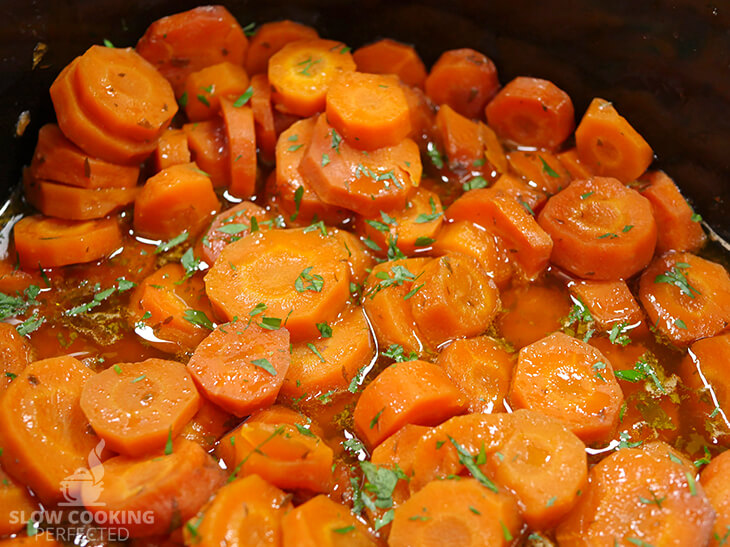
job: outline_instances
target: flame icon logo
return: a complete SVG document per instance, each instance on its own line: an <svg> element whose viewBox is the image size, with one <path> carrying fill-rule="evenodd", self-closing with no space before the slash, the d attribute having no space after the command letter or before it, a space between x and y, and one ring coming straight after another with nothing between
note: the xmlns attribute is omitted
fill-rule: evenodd
<svg viewBox="0 0 730 547"><path fill-rule="evenodd" d="M102 439L88 455L88 468L81 467L77 469L70 475L64 478L61 484L61 488L65 501L59 503L60 506L89 507L94 507L103 506L106 504L97 502L103 490L104 467L101 462L101 455L106 442ZM82 500L82 489L87 499Z"/></svg>

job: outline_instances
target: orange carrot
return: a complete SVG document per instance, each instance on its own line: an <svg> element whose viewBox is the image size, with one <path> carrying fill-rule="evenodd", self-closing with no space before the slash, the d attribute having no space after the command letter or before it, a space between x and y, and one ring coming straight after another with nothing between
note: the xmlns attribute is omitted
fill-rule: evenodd
<svg viewBox="0 0 730 547"><path fill-rule="evenodd" d="M364 245L356 235L350 232L343 230L335 230L333 235L339 240L347 255L347 260L350 270L351 282L361 285L374 266L375 261L371 255L368 248Z"/></svg>
<svg viewBox="0 0 730 547"><path fill-rule="evenodd" d="M208 66L189 74L185 81L185 111L188 118L191 122L201 121L213 118L220 109L220 101L223 97L235 100L246 92L249 86L249 78L243 67L224 60L224 62Z"/></svg>
<svg viewBox="0 0 730 547"><path fill-rule="evenodd" d="M549 152L531 152L516 150L506 154L512 170L526 180L530 185L547 194L554 194L567 187L571 180L570 174L562 165L555 155Z"/></svg>
<svg viewBox="0 0 730 547"><path fill-rule="evenodd" d="M702 485L710 502L715 510L717 517L713 528L712 539L708 545L712 547L719 547L730 535L730 452L725 452L713 458L702 472L700 477Z"/></svg>
<svg viewBox="0 0 730 547"><path fill-rule="evenodd" d="M0 396L9 387L12 380L20 374L32 360L35 351L27 339L19 334L16 328L6 323L0 323L0 364Z"/></svg>
<svg viewBox="0 0 730 547"><path fill-rule="evenodd" d="M213 404L205 399L202 399L202 404L200 408L190 421L185 425L179 435L188 440L196 442L208 452L213 450L217 442L232 426L238 422L237 418Z"/></svg>
<svg viewBox="0 0 730 547"><path fill-rule="evenodd" d="M638 327L642 323L643 314L625 282L621 281L581 281L569 283L569 289L572 294L578 297L587 308L593 318L603 329L610 330L617 324L622 323L631 329Z"/></svg>
<svg viewBox="0 0 730 547"><path fill-rule="evenodd" d="M499 191L512 197L526 209L529 208L533 212L539 212L547 201L547 194L537 186L534 182L509 174L502 174L490 188L495 192Z"/></svg>
<svg viewBox="0 0 730 547"><path fill-rule="evenodd" d="M436 122L439 133L444 146L444 150L449 161L449 165L456 168L471 170L475 162L484 158L484 146L481 140L480 132L480 126L475 122L458 113L447 104L443 104L436 116Z"/></svg>
<svg viewBox="0 0 730 547"><path fill-rule="evenodd" d="M257 74L251 77L251 86L252 94L250 99L255 125L255 141L258 145L263 158L270 163L274 161L275 150L277 138L271 99L271 87L265 74Z"/></svg>
<svg viewBox="0 0 730 547"><path fill-rule="evenodd" d="M422 89L417 87L412 87L401 83L409 108L411 124L411 131L408 137L418 141L426 139L433 133L435 120L434 111L433 106Z"/></svg>
<svg viewBox="0 0 730 547"><path fill-rule="evenodd" d="M495 94L499 87L497 71L492 61L480 52L465 48L446 51L441 55L432 68L425 82L425 90L430 99L438 105L446 104L462 115L472 119L480 116L486 104Z"/></svg>
<svg viewBox="0 0 730 547"><path fill-rule="evenodd" d="M221 99L221 106L228 142L229 178L230 182L229 191L234 197L249 198L256 193L256 139L254 118L252 109L246 106L238 107L236 102L226 99Z"/></svg>
<svg viewBox="0 0 730 547"><path fill-rule="evenodd" d="M154 158L156 170L160 171L173 165L186 164L192 161L186 133L181 129L170 129L161 134L157 144Z"/></svg>
<svg viewBox="0 0 730 547"><path fill-rule="evenodd" d="M230 158L230 151L227 141L227 132L226 119L215 118L215 119L183 125L183 130L187 136L188 146L193 160L210 179L215 187L227 186L231 183Z"/></svg>
<svg viewBox="0 0 730 547"><path fill-rule="evenodd" d="M573 179L588 179L596 174L588 168L589 167L580 161L576 148L571 148L557 154L557 158L563 166L570 174Z"/></svg>
<svg viewBox="0 0 730 547"><path fill-rule="evenodd" d="M580 122L575 132L576 148L581 162L596 175L614 177L626 183L636 180L648 167L653 159L653 151L640 134L630 125L626 119L619 115L611 103L599 98L594 98Z"/></svg>
<svg viewBox="0 0 730 547"><path fill-rule="evenodd" d="M615 280L630 277L644 268L653 257L657 236L657 228L649 201L634 190L626 187L616 179L598 177L591 179L574 181L564 190L549 199L538 218L539 224L551 237L554 243L551 260L555 264L584 279L605 280Z"/></svg>
<svg viewBox="0 0 730 547"><path fill-rule="evenodd" d="M23 486L17 483L0 468L0 537L4 536L17 532L26 527L26 522L17 518L17 514L30 516L35 511L39 509L38 503Z"/></svg>
<svg viewBox="0 0 730 547"><path fill-rule="evenodd" d="M26 272L17 267L17 261L10 262L7 258L0 261L0 292L7 294L13 294L24 291L31 285L39 286L44 282L41 276L35 271L30 271Z"/></svg>
<svg viewBox="0 0 730 547"><path fill-rule="evenodd" d="M423 88L427 76L425 66L414 47L389 39L383 39L359 48L353 52L353 58L359 71L367 73L396 75L405 85Z"/></svg>
<svg viewBox="0 0 730 547"><path fill-rule="evenodd" d="M250 40L245 65L247 72L251 75L256 75L267 72L270 57L276 53L285 45L289 43L304 40L314 40L319 38L317 31L312 27L288 20L283 20L266 23L257 28L255 34Z"/></svg>

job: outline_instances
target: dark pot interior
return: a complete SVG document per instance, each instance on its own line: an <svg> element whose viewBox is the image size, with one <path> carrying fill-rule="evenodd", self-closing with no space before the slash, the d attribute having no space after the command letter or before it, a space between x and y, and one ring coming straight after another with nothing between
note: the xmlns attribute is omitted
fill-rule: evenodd
<svg viewBox="0 0 730 547"><path fill-rule="evenodd" d="M725 212L730 195L730 45L730 8L727 4L686 0L628 0L609 2L601 0L507 0L430 0L412 1L386 0L254 0L223 2L242 24L289 18L315 26L323 36L340 39L354 47L384 36L415 44L428 66L446 49L469 46L484 52L496 62L503 83L520 74L548 78L571 95L579 117L594 95L611 100L652 145L660 165L674 177L697 210L720 235L730 240L730 221ZM64 65L90 45L106 38L119 46L134 45L153 19L196 6L194 1L147 0L132 2L125 0L2 0L0 55L3 76L0 85L0 191L4 195L18 182L22 166L29 161L39 127L54 117L47 88ZM30 111L31 122L22 136L15 136L15 124L22 111ZM49 47L36 69L32 70L33 49L41 41Z"/></svg>

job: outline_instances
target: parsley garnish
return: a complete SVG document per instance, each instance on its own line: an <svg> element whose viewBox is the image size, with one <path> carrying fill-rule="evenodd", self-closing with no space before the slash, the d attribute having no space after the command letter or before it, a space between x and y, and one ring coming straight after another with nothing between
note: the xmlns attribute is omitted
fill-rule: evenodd
<svg viewBox="0 0 730 547"><path fill-rule="evenodd" d="M103 41L104 46L108 48L113 48L115 47L111 41L105 38Z"/></svg>
<svg viewBox="0 0 730 547"><path fill-rule="evenodd" d="M434 166L438 169L442 169L444 166L443 156L434 143L430 142L427 145L427 153L430 159Z"/></svg>
<svg viewBox="0 0 730 547"><path fill-rule="evenodd" d="M323 323L316 323L316 327L317 327L320 333L323 338L330 338L332 335L332 328L325 322L321 322Z"/></svg>
<svg viewBox="0 0 730 547"><path fill-rule="evenodd" d="M355 526L354 525L350 525L345 527L340 528L336 528L332 529L333 532L339 534L347 534L355 530Z"/></svg>
<svg viewBox="0 0 730 547"><path fill-rule="evenodd" d="M160 243L156 248L154 252L156 254L164 253L170 250L174 247L184 242L188 239L189 235L187 231L182 232L182 233L168 241Z"/></svg>
<svg viewBox="0 0 730 547"><path fill-rule="evenodd" d="M295 212L289 217L293 222L298 217L304 192L304 186L298 186L295 191L294 194Z"/></svg>
<svg viewBox="0 0 730 547"><path fill-rule="evenodd" d="M21 336L25 336L37 330L44 323L45 319L44 317L39 317L36 311L32 316L28 318L20 324L16 326L16 330Z"/></svg>
<svg viewBox="0 0 730 547"><path fill-rule="evenodd" d="M180 282L184 281L193 275L197 272L201 262L198 258L194 256L193 249L189 247L182 256L181 259L181 264L185 270L185 274Z"/></svg>
<svg viewBox="0 0 730 547"><path fill-rule="evenodd" d="M404 348L401 345L395 344L389 346L387 350L381 352L381 355L392 359L396 362L405 362L419 359L417 353L413 351L406 355Z"/></svg>
<svg viewBox="0 0 730 547"><path fill-rule="evenodd" d="M300 293L307 291L320 292L322 291L324 284L324 280L322 276L317 274L309 274L314 267L311 266L304 269L299 275L295 281L295 289Z"/></svg>
<svg viewBox="0 0 730 547"><path fill-rule="evenodd" d="M340 154L340 145L342 141L342 138L333 127L330 132L331 136L331 148L335 150L337 154Z"/></svg>
<svg viewBox="0 0 730 547"><path fill-rule="evenodd" d="M431 209L431 214L419 214L416 218L414 222L418 224L427 223L437 219L442 213L437 211L437 208L433 197L429 198L429 202Z"/></svg>
<svg viewBox="0 0 730 547"><path fill-rule="evenodd" d="M250 87L241 95L238 98L233 104L234 107L239 108L245 105L249 101L253 94L253 90L252 86L248 86Z"/></svg>
<svg viewBox="0 0 730 547"><path fill-rule="evenodd" d="M678 287L682 293L694 299L696 295L701 295L700 291L693 287L689 282L684 272L691 265L684 263L676 263L671 270L667 271L663 274L657 275L654 280L655 283L666 283Z"/></svg>
<svg viewBox="0 0 730 547"><path fill-rule="evenodd" d="M192 309L186 309L184 313L184 319L194 325L200 326L209 330L213 330L214 326L212 322L204 312L200 310Z"/></svg>
<svg viewBox="0 0 730 547"><path fill-rule="evenodd" d="M544 159L542 156L538 156L542 164L542 170L549 176L553 178L559 178L560 176Z"/></svg>
<svg viewBox="0 0 730 547"><path fill-rule="evenodd" d="M307 343L307 345L308 349L318 357L322 363L325 363L326 361L314 344L310 343Z"/></svg>
<svg viewBox="0 0 730 547"><path fill-rule="evenodd" d="M164 451L165 456L166 455L171 455L173 452L173 445L172 428L170 427L168 431L168 436Z"/></svg>
<svg viewBox="0 0 730 547"><path fill-rule="evenodd" d="M264 370L273 376L278 375L276 370L268 359L264 358L259 359L255 359L251 361L253 365Z"/></svg>
<svg viewBox="0 0 730 547"><path fill-rule="evenodd" d="M447 436L449 440L457 450L459 462L466 467L473 477L490 490L496 493L498 492L498 488L481 470L474 461L474 457L467 451L451 436Z"/></svg>
<svg viewBox="0 0 730 547"><path fill-rule="evenodd" d="M465 192L473 189L477 189L486 188L488 185L487 181L481 176L476 176L471 179L462 185L462 187Z"/></svg>
<svg viewBox="0 0 730 547"><path fill-rule="evenodd" d="M39 304L36 298L40 292L40 288L34 285L31 285L24 290L22 295L16 291L17 297L10 296L0 292L0 320L19 315L23 313L29 308Z"/></svg>

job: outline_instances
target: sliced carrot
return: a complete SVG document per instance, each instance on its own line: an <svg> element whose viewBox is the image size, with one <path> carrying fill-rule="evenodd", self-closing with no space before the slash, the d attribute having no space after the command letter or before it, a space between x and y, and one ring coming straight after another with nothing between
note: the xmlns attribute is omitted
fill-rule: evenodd
<svg viewBox="0 0 730 547"><path fill-rule="evenodd" d="M730 452L725 452L713 458L700 475L701 483L717 515L712 534L712 541L708 544L712 547L719 547L730 535Z"/></svg>
<svg viewBox="0 0 730 547"><path fill-rule="evenodd" d="M430 99L438 105L446 104L462 115L472 119L479 118L486 104L495 94L499 88L499 84L496 67L492 61L481 53L472 49L465 48L445 51L433 66L425 82L425 90Z"/></svg>
<svg viewBox="0 0 730 547"><path fill-rule="evenodd" d="M425 66L414 47L389 39L382 39L376 42L359 48L353 52L353 58L359 71L367 73L380 74L389 74L397 76L405 85L423 88L427 76Z"/></svg>
<svg viewBox="0 0 730 547"><path fill-rule="evenodd" d="M271 89L266 74L257 74L252 76L251 81L252 96L250 100L255 124L255 140L265 161L273 162L274 159L277 136L271 99Z"/></svg>
<svg viewBox="0 0 730 547"><path fill-rule="evenodd" d="M411 424L406 424L395 433L379 444L372 452L370 462L375 465L392 469L399 469L408 478L412 477L415 460L415 448L422 437L432 429L430 427ZM408 499L410 495L407 481L399 480L396 485L393 494L394 505L398 506Z"/></svg>
<svg viewBox="0 0 730 547"><path fill-rule="evenodd" d="M132 456L138 456L161 449L179 433L187 421L195 415L201 404L200 397L190 376L181 363L159 359L150 359L137 363L120 363L88 379L81 394L80 404L85 416L96 433L105 440L109 448L121 454Z"/></svg>
<svg viewBox="0 0 730 547"><path fill-rule="evenodd" d="M305 117L324 111L326 94L333 79L342 73L354 71L356 66L348 47L340 42L321 39L313 39L287 43L269 59L268 76L273 91L272 98L277 108L287 113Z"/></svg>
<svg viewBox="0 0 730 547"><path fill-rule="evenodd" d="M527 180L510 174L502 174L490 188L495 192L501 192L512 197L525 208L533 212L539 212L546 202L548 197L544 190L540 189L537 184L531 180Z"/></svg>
<svg viewBox="0 0 730 547"><path fill-rule="evenodd" d="M30 171L33 178L57 182L82 188L126 188L136 186L139 175L139 167L133 166L118 165L89 156L65 137L57 125L53 124L46 124L39 130L37 143L31 163Z"/></svg>
<svg viewBox="0 0 730 547"><path fill-rule="evenodd" d="M447 104L443 104L436 115L436 124L447 155L450 167L471 170L475 162L484 158L484 147L480 137L480 128L478 124L455 111Z"/></svg>
<svg viewBox="0 0 730 547"><path fill-rule="evenodd" d="M244 478L236 480L220 489L209 503L201 509L197 516L188 521L183 531L186 544L204 547L211 547L223 545L281 545L282 537L282 518L293 510L289 495L255 475L250 475Z"/></svg>
<svg viewBox="0 0 730 547"><path fill-rule="evenodd" d="M455 415L463 412L466 406L458 390L440 367L423 361L410 361L391 365L379 374L363 391L357 403L354 413L355 430L368 446L375 447L406 424L425 425L436 425Z"/></svg>
<svg viewBox="0 0 730 547"><path fill-rule="evenodd" d="M576 147L579 158L591 171L600 176L614 177L625 183L633 181L646 171L653 159L653 150L643 138L615 109L611 103L599 98L594 98L580 122L575 132Z"/></svg>
<svg viewBox="0 0 730 547"><path fill-rule="evenodd" d="M537 223L531 214L511 196L499 190L477 189L468 192L454 202L446 211L447 218L453 221L469 220L502 237L507 245L512 257L521 267L528 279L537 276L547 265L553 246L551 238Z"/></svg>
<svg viewBox="0 0 730 547"><path fill-rule="evenodd" d="M487 106L486 115L489 125L502 139L509 140L522 145L555 150L572 133L575 126L573 104L567 93L548 80L526 77L517 77L506 85Z"/></svg>
<svg viewBox="0 0 730 547"><path fill-rule="evenodd" d="M664 171L655 171L647 174L648 186L641 190L641 194L650 201L658 229L657 248L657 253L663 253L670 250L696 252L706 243L706 237L698 216L693 213L692 209L683 197L673 180Z"/></svg>
<svg viewBox="0 0 730 547"><path fill-rule="evenodd" d="M90 429L78 403L83 385L93 374L88 368L72 357L64 356L34 362L27 367L13 380L0 399L0 441L3 451L0 455L0 463L5 471L15 479L30 487L44 503L52 503L64 500L62 482L78 468L84 466L99 440ZM78 499L78 492L73 490L65 493L73 499Z"/></svg>
<svg viewBox="0 0 730 547"><path fill-rule="evenodd" d="M185 111L188 118L191 122L201 121L213 118L220 109L220 101L222 97L236 99L245 93L250 84L248 75L243 67L224 60L224 62L208 66L189 74L185 81L184 93L186 94Z"/></svg>
<svg viewBox="0 0 730 547"><path fill-rule="evenodd" d="M512 170L525 179L530 185L547 194L555 194L568 186L572 178L569 173L562 165L556 156L549 152L531 152L516 150L506 154Z"/></svg>
<svg viewBox="0 0 730 547"><path fill-rule="evenodd" d="M94 261L102 258L110 254L121 246L122 242L121 230L116 219L112 218L98 220L78 221L65 220L36 215L23 218L14 225L14 241L21 267L28 270L35 270L40 267L47 268Z"/></svg>
<svg viewBox="0 0 730 547"><path fill-rule="evenodd" d="M185 231L193 235L199 233L219 208L219 201L213 189L210 178L201 172L194 163L170 166L148 179L135 201L134 217L133 222L135 230L141 235L156 239L170 239Z"/></svg>
<svg viewBox="0 0 730 547"><path fill-rule="evenodd" d="M236 417L225 411L203 398L201 407L189 422L185 425L180 433L180 436L189 440L197 443L207 451L212 451L219 439L235 425L238 421Z"/></svg>
<svg viewBox="0 0 730 547"><path fill-rule="evenodd" d="M249 198L256 193L256 139L254 117L252 109L247 106L237 107L235 102L228 99L221 99L221 108L224 121L228 145L229 178L230 182L229 191L233 196L241 198Z"/></svg>
<svg viewBox="0 0 730 547"><path fill-rule="evenodd" d="M557 154L557 158L563 166L570 174L573 179L588 179L596 174L591 170L580 160L576 148L571 148Z"/></svg>
<svg viewBox="0 0 730 547"><path fill-rule="evenodd" d="M515 362L514 358L492 339L485 336L453 341L439 355L437 362L462 393L468 404L468 411L474 413L486 413L503 410L503 402L507 395Z"/></svg>
<svg viewBox="0 0 730 547"><path fill-rule="evenodd" d="M0 537L4 536L17 532L26 527L26 521L19 519L17 515L30 515L39 509L38 501L33 498L25 487L17 483L0 468Z"/></svg>
<svg viewBox="0 0 730 547"><path fill-rule="evenodd" d="M538 218L540 226L550 235L554 243L551 256L553 263L584 279L613 280L628 278L640 271L649 263L654 253L657 237L657 228L649 201L634 190L625 186L618 179L598 177L591 179L574 181L564 190L549 199Z"/></svg>
<svg viewBox="0 0 730 547"><path fill-rule="evenodd" d="M218 315L229 320L248 317L263 304L266 315L277 319L290 331L293 343L318 336L317 323L332 321L343 308L349 294L349 269L344 248L336 237L322 235L319 230L292 230L275 230L251 234L225 247L205 278L206 291Z"/></svg>
<svg viewBox="0 0 730 547"><path fill-rule="evenodd" d="M230 161L230 152L226 122L216 117L215 119L182 125L187 138L188 146L193 160L210 179L215 187L227 186L231 183Z"/></svg>
<svg viewBox="0 0 730 547"><path fill-rule="evenodd" d="M30 285L40 286L44 281L37 271L31 271L26 272L19 268L15 259L12 263L7 258L0 261L0 292L7 294L13 294L25 291Z"/></svg>
<svg viewBox="0 0 730 547"><path fill-rule="evenodd" d="M486 275L477 260L467 255L449 253L441 257L433 259L423 267L422 273L414 283L414 287L408 295L416 325L433 349L445 342L456 338L476 336L487 330L500 308L499 292L491 278Z"/></svg>
<svg viewBox="0 0 730 547"><path fill-rule="evenodd" d="M35 546L60 547L64 544L55 539L51 533L51 532L44 531L32 536L20 536L10 539L0 540L0 545L3 547L22 547Z"/></svg>
<svg viewBox="0 0 730 547"><path fill-rule="evenodd" d="M187 75L208 66L225 61L241 66L245 59L249 41L236 20L224 6L215 6L203 6L162 18L152 23L137 44L136 51L154 65L157 69L170 83L178 96L182 94L185 80Z"/></svg>
<svg viewBox="0 0 730 547"><path fill-rule="evenodd" d="M405 139L395 146L383 148L368 152L356 150L343 141L341 136L328 123L325 116L320 116L313 130L311 144L300 162L300 172L308 181L321 200L328 204L346 208L367 216L375 216L379 212L403 207L410 187L420 184L422 168L418 146L411 139Z"/></svg>
<svg viewBox="0 0 730 547"><path fill-rule="evenodd" d="M435 121L434 108L425 93L421 88L401 84L404 93L409 107L411 126L411 131L408 137L418 141L423 140L427 140L434 131Z"/></svg>
<svg viewBox="0 0 730 547"><path fill-rule="evenodd" d="M16 328L6 323L0 323L0 364L0 396L9 387L11 382L32 362L34 354L34 349L26 338L19 334Z"/></svg>
<svg viewBox="0 0 730 547"><path fill-rule="evenodd" d="M285 45L289 43L304 40L314 40L319 38L317 31L312 27L288 20L264 23L257 28L255 34L250 40L245 65L247 72L251 75L266 73L268 68L269 59Z"/></svg>
<svg viewBox="0 0 730 547"><path fill-rule="evenodd" d="M652 442L637 448L621 449L609 455L591 469L588 487L581 497L575 509L557 528L557 539L560 545L571 546L584 545L588 542L618 542L622 545L671 545L706 546L710 538L715 514L705 493L694 477L696 472L692 465L670 446L660 442Z"/></svg>
<svg viewBox="0 0 730 547"><path fill-rule="evenodd" d="M648 315L651 323L676 344L685 345L697 339L713 336L725 329L730 322L730 277L726 269L721 265L688 253L668 253L656 259L642 274L639 289L640 301Z"/></svg>
<svg viewBox="0 0 730 547"><path fill-rule="evenodd" d="M639 306L625 282L621 280L617 281L577 281L569 284L569 289L572 294L578 297L587 308L593 318L603 329L610 330L616 325L622 323L629 328L635 328L643 321L643 314Z"/></svg>
<svg viewBox="0 0 730 547"><path fill-rule="evenodd" d="M103 472L103 489L89 481L83 483L82 496L87 511L94 515L96 522L103 523L111 530L125 529L131 537L142 537L165 534L194 516L201 507L225 481L225 475L213 458L196 443L183 439L178 439L164 450L142 457L117 456L91 468L91 476L100 478ZM118 519L111 518L115 514L148 514L147 518L120 523Z"/></svg>
<svg viewBox="0 0 730 547"><path fill-rule="evenodd" d="M173 165L186 164L191 162L191 155L188 143L188 137L184 130L180 129L170 129L160 135L154 157L156 170L160 171Z"/></svg>
<svg viewBox="0 0 730 547"><path fill-rule="evenodd" d="M203 280L198 276L186 278L184 267L177 263L168 263L143 280L134 290L130 298L128 321L139 335L155 348L170 353L191 351L204 339L208 332L204 317L212 317L210 304L203 293Z"/></svg>

